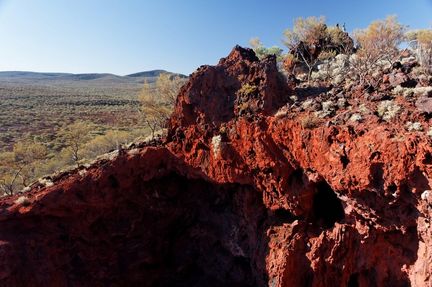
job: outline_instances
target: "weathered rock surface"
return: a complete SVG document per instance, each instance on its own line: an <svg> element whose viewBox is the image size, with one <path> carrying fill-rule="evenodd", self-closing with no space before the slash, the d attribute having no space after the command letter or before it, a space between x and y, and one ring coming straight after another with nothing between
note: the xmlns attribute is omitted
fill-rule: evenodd
<svg viewBox="0 0 432 287"><path fill-rule="evenodd" d="M432 98L420 97L416 102L416 106L418 110L425 113L432 114Z"/></svg>
<svg viewBox="0 0 432 287"><path fill-rule="evenodd" d="M408 132L403 128L405 121L420 122L424 127L431 126L431 119L417 112L414 104L398 100L404 111L390 122L384 122L372 112L365 112L361 121L343 121L351 116L346 106L354 106L359 97L352 97L331 116L306 125L313 111L288 109L293 92L279 75L274 57L259 61L251 50L237 47L215 67L203 66L195 72L179 94L166 139L161 145L122 150L110 159L98 161L90 167L55 179L52 186L34 186L30 192L0 200L0 286L429 286L432 282L432 191L432 139L424 132ZM26 202L17 199L26 195Z"/></svg>

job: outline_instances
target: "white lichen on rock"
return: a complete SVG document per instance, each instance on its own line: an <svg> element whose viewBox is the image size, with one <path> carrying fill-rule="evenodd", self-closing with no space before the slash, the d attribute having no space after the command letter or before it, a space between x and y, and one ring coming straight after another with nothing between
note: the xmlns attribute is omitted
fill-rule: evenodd
<svg viewBox="0 0 432 287"><path fill-rule="evenodd" d="M431 190L425 190L421 195L421 199L427 201L428 201L431 194Z"/></svg>
<svg viewBox="0 0 432 287"><path fill-rule="evenodd" d="M53 181L47 178L40 178L39 181L40 184L46 187L50 187L54 185L54 183L52 182Z"/></svg>
<svg viewBox="0 0 432 287"><path fill-rule="evenodd" d="M31 190L31 187L29 186L24 187L21 191L23 193L27 192Z"/></svg>
<svg viewBox="0 0 432 287"><path fill-rule="evenodd" d="M78 172L78 174L82 177L86 175L87 171L86 169L80 169Z"/></svg>
<svg viewBox="0 0 432 287"><path fill-rule="evenodd" d="M420 97L427 97L432 96L432 88L431 86L410 88L402 87L398 84L392 91L394 95L401 95L406 98L409 98L413 96Z"/></svg>
<svg viewBox="0 0 432 287"><path fill-rule="evenodd" d="M293 95L289 97L291 101L292 100L293 102L297 102L298 100L298 96L294 95Z"/></svg>
<svg viewBox="0 0 432 287"><path fill-rule="evenodd" d="M408 131L422 131L423 129L423 128L420 122L410 122L409 120L405 126Z"/></svg>
<svg viewBox="0 0 432 287"><path fill-rule="evenodd" d="M332 116L334 113L336 109L336 103L330 100L329 100L321 103L322 106L322 110L320 111L315 112L315 116L316 116L319 118L324 118L328 116Z"/></svg>
<svg viewBox="0 0 432 287"><path fill-rule="evenodd" d="M430 127L427 133L428 136L431 137L432 137L432 127Z"/></svg>
<svg viewBox="0 0 432 287"><path fill-rule="evenodd" d="M116 159L119 154L119 150L117 149L115 150L114 150L108 153L103 154L97 157L96 160L108 160L112 161L112 160Z"/></svg>
<svg viewBox="0 0 432 287"><path fill-rule="evenodd" d="M333 101L330 100L322 102L322 105L323 111L331 111L335 109L335 103Z"/></svg>
<svg viewBox="0 0 432 287"><path fill-rule="evenodd" d="M136 148L132 149L128 150L128 151L127 153L131 155L136 155L140 153L140 149L139 148Z"/></svg>
<svg viewBox="0 0 432 287"><path fill-rule="evenodd" d="M429 97L432 96L432 87L430 86L426 86L428 87L416 87L412 89L414 94L417 96Z"/></svg>
<svg viewBox="0 0 432 287"><path fill-rule="evenodd" d="M393 89L392 93L397 96L397 95L401 95L406 98L411 98L414 94L414 89L412 88L405 88L399 85Z"/></svg>
<svg viewBox="0 0 432 287"><path fill-rule="evenodd" d="M222 138L221 139L221 135L215 135L217 136L213 136L212 141L212 147L213 153L215 157L219 155L220 154Z"/></svg>
<svg viewBox="0 0 432 287"><path fill-rule="evenodd" d="M313 103L314 103L313 99L309 99L305 100L303 103L302 101L301 107L305 110L307 110L312 107Z"/></svg>
<svg viewBox="0 0 432 287"><path fill-rule="evenodd" d="M354 115L353 113L349 119L349 121L354 122L359 122L363 119L362 115L358 113L354 113Z"/></svg>
<svg viewBox="0 0 432 287"><path fill-rule="evenodd" d="M349 57L344 54L339 54L333 58L325 60L319 65L317 67L317 71L312 73L311 77L315 80L328 81L335 85L339 85L346 79L346 75L349 69Z"/></svg>
<svg viewBox="0 0 432 287"><path fill-rule="evenodd" d="M275 116L277 118L281 118L286 116L288 114L288 110L286 106L285 106L281 108L275 113L274 117Z"/></svg>
<svg viewBox="0 0 432 287"><path fill-rule="evenodd" d="M378 114L383 120L388 121L395 117L398 113L400 110L400 106L390 100L386 100L386 101L381 102L378 106L377 110Z"/></svg>
<svg viewBox="0 0 432 287"><path fill-rule="evenodd" d="M370 110L368 109L364 103L363 103L359 105L359 108L358 108L361 114L364 115L370 114Z"/></svg>
<svg viewBox="0 0 432 287"><path fill-rule="evenodd" d="M17 198L14 202L15 204L20 205L26 206L30 204L30 199L29 201L28 197L24 196L21 196Z"/></svg>
<svg viewBox="0 0 432 287"><path fill-rule="evenodd" d="M337 105L339 109L343 109L348 106L348 101L344 98L346 97L342 97L337 100Z"/></svg>

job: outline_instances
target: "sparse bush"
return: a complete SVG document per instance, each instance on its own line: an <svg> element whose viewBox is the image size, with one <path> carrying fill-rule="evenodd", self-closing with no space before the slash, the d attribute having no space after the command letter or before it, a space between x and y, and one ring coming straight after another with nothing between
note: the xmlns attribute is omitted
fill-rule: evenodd
<svg viewBox="0 0 432 287"><path fill-rule="evenodd" d="M354 31L354 37L359 47L358 54L362 57L366 57L375 62L382 60L387 60L392 64L394 59L398 56L398 47L404 39L404 35L406 27L398 22L396 16L389 16L384 20L378 20L371 23L366 29Z"/></svg>
<svg viewBox="0 0 432 287"><path fill-rule="evenodd" d="M352 53L353 51L353 41L352 39L346 31L341 29L338 24L335 26L331 26L327 27L327 36L336 54L343 54L348 55Z"/></svg>
<svg viewBox="0 0 432 287"><path fill-rule="evenodd" d="M172 76L167 73L163 73L159 75L156 81L156 89L157 95L161 97L162 104L170 105L172 108L174 105L181 86L185 83L185 79L183 79L178 76Z"/></svg>
<svg viewBox="0 0 432 287"><path fill-rule="evenodd" d="M383 119L383 120L388 121L395 117L397 115L400 110L400 106L390 100L386 100L379 103L377 110L378 115Z"/></svg>
<svg viewBox="0 0 432 287"><path fill-rule="evenodd" d="M15 174L3 174L1 179L0 177L0 189L1 195L13 195L15 192L19 187L19 182L17 181L19 172L17 171L16 170Z"/></svg>
<svg viewBox="0 0 432 287"><path fill-rule="evenodd" d="M326 61L333 58L337 55L336 51L322 51L318 56L318 60L322 61Z"/></svg>
<svg viewBox="0 0 432 287"><path fill-rule="evenodd" d="M351 57L350 62L353 69L353 74L357 77L361 84L366 82L371 85L374 83L371 82L372 74L383 67L386 64L392 65L398 54L398 47L404 39L405 27L398 22L396 16L390 16L383 20L379 20L372 22L366 29L354 31L354 35L358 48L356 54Z"/></svg>
<svg viewBox="0 0 432 287"><path fill-rule="evenodd" d="M340 53L349 54L353 53L353 41L347 32L341 29L338 25L328 27L325 23L325 17L309 17L307 18L299 18L295 20L294 25L292 29L286 29L284 33L285 38L283 43L290 49L289 53L293 56L285 60L284 65L288 72L292 71L293 63L301 63L307 68L308 74L308 81L311 77L312 72L320 62L328 61Z"/></svg>
<svg viewBox="0 0 432 287"><path fill-rule="evenodd" d="M58 135L61 139L67 150L70 150L73 162L78 165L83 158L82 150L84 145L89 138L89 134L92 129L91 125L88 122L78 121L74 123L65 127L59 131Z"/></svg>
<svg viewBox="0 0 432 287"><path fill-rule="evenodd" d="M320 45L322 41L326 38L327 34L326 30L327 28L324 17L309 17L305 19L300 17L295 20L294 25L292 29L286 29L284 33L284 43L289 49L291 54L302 63L305 64L308 70L308 81L313 70L319 61L318 57L320 52L317 49Z"/></svg>
<svg viewBox="0 0 432 287"><path fill-rule="evenodd" d="M313 129L319 126L320 121L319 120L316 116L312 115L306 115L301 121L301 126L306 129Z"/></svg>
<svg viewBox="0 0 432 287"><path fill-rule="evenodd" d="M46 157L47 151L45 146L39 143L32 141L26 141L24 142L20 142L15 144L12 152L5 152L0 154L0 193L8 195L14 194L18 190L28 185L31 179L37 176L37 169Z"/></svg>
<svg viewBox="0 0 432 287"><path fill-rule="evenodd" d="M323 63L317 66L318 71L312 73L312 78L316 80L326 81L331 81L331 83L338 85L342 83L345 79L347 74L349 71L349 60L348 56L344 54L340 54L335 56L335 52L324 55L327 59L323 61Z"/></svg>
<svg viewBox="0 0 432 287"><path fill-rule="evenodd" d="M313 72L319 63L327 63L337 55L342 53L349 55L354 51L354 46L353 41L347 32L341 29L338 25L328 27L325 23L325 17L308 17L307 19L299 18L295 20L294 25L292 29L286 29L284 33L285 38L284 43L290 50L288 55L293 55L285 58L284 66L287 71L292 73L297 63L303 64L307 68L309 81ZM331 73L327 73L325 78L329 77Z"/></svg>
<svg viewBox="0 0 432 287"><path fill-rule="evenodd" d="M47 148L42 144L37 142L31 141L27 141L21 142L15 144L13 148L16 170L19 170L19 177L21 178L21 182L24 187L28 185L30 180L35 177L36 169L41 162L41 161L45 159L47 155Z"/></svg>
<svg viewBox="0 0 432 287"><path fill-rule="evenodd" d="M161 74L156 81L156 87L154 88L147 82L145 82L143 87L139 96L140 106L140 111L142 115L142 119L149 129L151 130L152 138L154 138L156 131L163 129L171 113L175 103L177 95L181 87L184 84L184 80L177 76L172 77L168 74Z"/></svg>
<svg viewBox="0 0 432 287"><path fill-rule="evenodd" d="M258 37L254 37L256 38L252 38L249 42L256 55L259 59L262 59L270 55L275 55L278 62L281 62L283 59L282 53L283 51L280 47L276 46L273 46L268 48L264 46Z"/></svg>
<svg viewBox="0 0 432 287"><path fill-rule="evenodd" d="M100 155L108 152L115 149L119 149L123 145L134 139L134 134L130 132L114 130L108 130L104 135L100 135L87 142L84 149L86 158L94 158Z"/></svg>
<svg viewBox="0 0 432 287"><path fill-rule="evenodd" d="M257 92L258 88L256 85L251 85L253 84L245 83L247 84L243 84L240 89L239 89L237 93L240 95L244 96L248 96L253 94Z"/></svg>
<svg viewBox="0 0 432 287"><path fill-rule="evenodd" d="M346 108L349 104L347 100L343 97L342 97L338 99L337 102L337 106L339 109L343 109Z"/></svg>
<svg viewBox="0 0 432 287"><path fill-rule="evenodd" d="M64 148L59 152L55 153L52 157L47 160L40 166L38 174L41 175L51 174L57 171L62 170L68 170L72 169L77 166L75 162L74 162L72 154L72 150L68 148Z"/></svg>
<svg viewBox="0 0 432 287"><path fill-rule="evenodd" d="M413 50L416 57L422 68L424 73L432 74L432 29L423 29L421 30L409 31L406 35L408 42L410 46Z"/></svg>
<svg viewBox="0 0 432 287"><path fill-rule="evenodd" d="M393 88L392 93L395 95L403 95L406 89L406 88L403 87L399 85L397 85L397 86Z"/></svg>
<svg viewBox="0 0 432 287"><path fill-rule="evenodd" d="M432 87L430 86L426 87L418 87L412 88L413 92L416 96L428 97L432 97Z"/></svg>

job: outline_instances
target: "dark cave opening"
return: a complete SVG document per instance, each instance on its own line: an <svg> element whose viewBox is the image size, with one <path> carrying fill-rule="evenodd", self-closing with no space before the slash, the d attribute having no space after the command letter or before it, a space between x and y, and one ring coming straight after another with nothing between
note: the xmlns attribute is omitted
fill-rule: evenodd
<svg viewBox="0 0 432 287"><path fill-rule="evenodd" d="M427 164L428 165L432 164L432 157L431 153L426 153L422 162L423 164Z"/></svg>
<svg viewBox="0 0 432 287"><path fill-rule="evenodd" d="M281 208L274 210L270 216L272 219L272 223L275 224L291 223L297 218L291 212L285 209Z"/></svg>
<svg viewBox="0 0 432 287"><path fill-rule="evenodd" d="M358 287L359 285L358 278L359 280L359 274L357 273L353 273L355 274L351 274L350 279L349 277L347 287Z"/></svg>
<svg viewBox="0 0 432 287"><path fill-rule="evenodd" d="M325 181L317 182L316 188L316 192L313 197L312 214L311 218L313 223L324 228L329 228L333 227L336 222L340 222L345 218L344 209L340 200L336 194L330 186Z"/></svg>
<svg viewBox="0 0 432 287"><path fill-rule="evenodd" d="M268 247L266 233L268 213L260 195L252 186L236 184L220 184L200 179L191 179L176 172L168 172L164 175L146 181L136 175L125 177L113 173L104 177L99 183L89 187L85 193L69 192L67 202L85 196L79 208L58 216L44 216L42 225L40 217L26 217L18 230L14 221L1 226L0 241L11 241L7 238L14 238L8 249L13 255L19 247L29 254L14 261L13 269L20 269L21 277L11 276L1 282L0 286L26 286L29 277L33 279L32 286L221 286L265 286L267 279L265 267L265 256ZM281 210L274 216L283 221L291 218L291 213ZM41 203L50 202L59 194L60 190L44 197ZM56 265L51 256L55 256L63 265ZM28 241L36 242L33 246L25 245ZM31 250L44 250L44 253L35 253ZM47 267L40 262L49 262ZM47 283L46 279L55 280ZM91 199L93 204L87 204Z"/></svg>
<svg viewBox="0 0 432 287"><path fill-rule="evenodd" d="M357 273L353 273L355 274L351 274L348 281L347 286L348 287L358 287L359 285L359 281L358 283L359 278L359 274Z"/></svg>

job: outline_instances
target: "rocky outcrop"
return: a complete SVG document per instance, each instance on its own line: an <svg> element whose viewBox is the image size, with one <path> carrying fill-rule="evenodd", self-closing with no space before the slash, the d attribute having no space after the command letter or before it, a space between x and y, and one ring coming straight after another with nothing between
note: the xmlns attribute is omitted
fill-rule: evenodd
<svg viewBox="0 0 432 287"><path fill-rule="evenodd" d="M251 49L243 49L237 45L227 58L222 58L217 66L202 66L191 76L189 82L181 89L174 112L171 118L169 132L176 132L181 128L186 128L192 125L202 129L206 126L213 128L220 127L222 123L228 123L242 113L271 115L272 112L286 102L288 88L286 82L277 70L275 57L269 57L260 62Z"/></svg>
<svg viewBox="0 0 432 287"><path fill-rule="evenodd" d="M364 101L356 90L342 96L338 91L321 90L318 97L312 92L290 89L277 71L275 59L271 57L259 61L251 50L237 47L216 66L202 66L190 78L179 94L166 139L159 145L123 149L85 168L52 179L53 184L35 186L26 194L0 200L0 286L365 286L427 286L432 283L432 237L430 225L432 214L432 142L426 131L432 122L428 115L417 110L414 103L396 95L398 117L383 118L375 110L380 103ZM425 128L407 131L405 125L408 120ZM312 99L319 107L311 110L306 102ZM323 113L318 109L330 109L332 113Z"/></svg>

